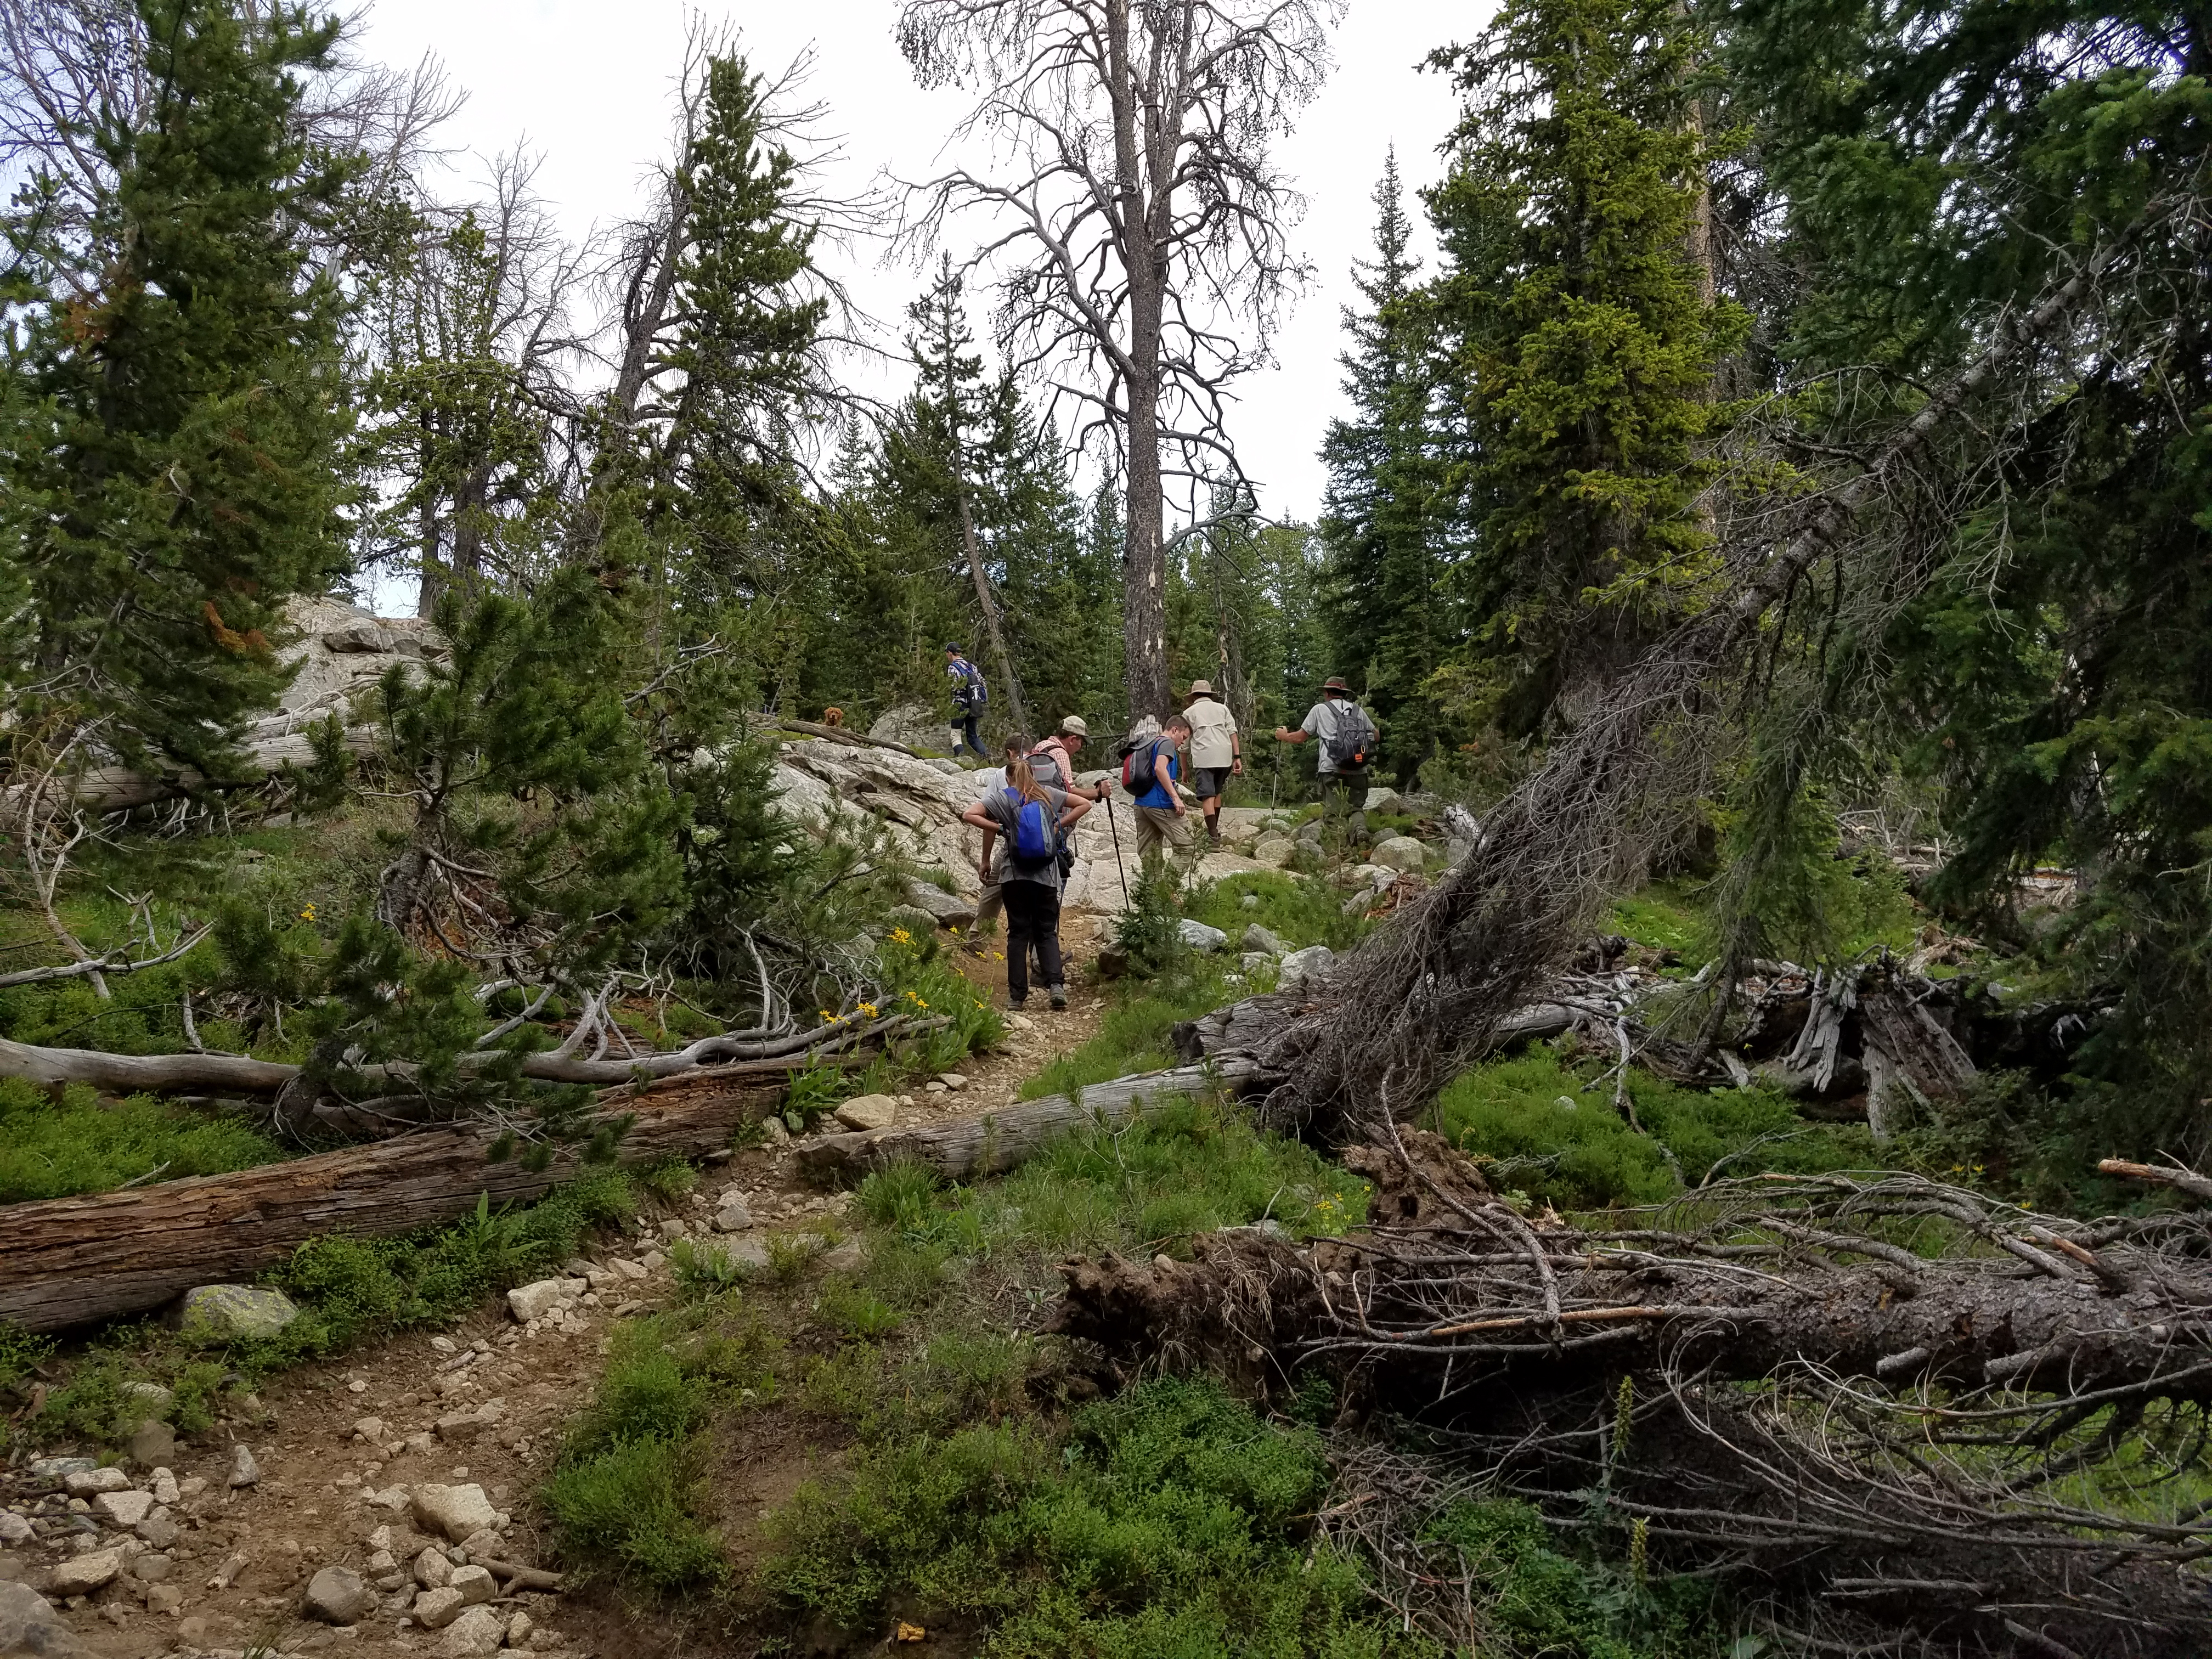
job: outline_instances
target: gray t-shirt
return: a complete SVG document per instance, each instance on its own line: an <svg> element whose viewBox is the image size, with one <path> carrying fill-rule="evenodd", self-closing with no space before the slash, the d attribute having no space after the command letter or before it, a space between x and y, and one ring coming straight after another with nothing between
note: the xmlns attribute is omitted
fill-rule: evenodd
<svg viewBox="0 0 2212 1659"><path fill-rule="evenodd" d="M1335 775L1340 769L1330 756L1329 744L1346 722L1349 711L1357 706L1348 700L1325 698L1310 709L1300 729L1316 738L1318 749L1317 771L1323 775Z"/></svg>
<svg viewBox="0 0 2212 1659"><path fill-rule="evenodd" d="M1033 882L1049 887L1056 895L1063 887L1057 857L1047 859L1041 868L1031 870L1018 869L1011 855L1016 826L1018 801L1008 791L1001 789L988 796L981 804L996 823L1000 838L994 865L994 878L1001 884L1014 880ZM1042 786L1042 792L1048 803L1048 834L1053 834L1067 800L1066 794L1058 789Z"/></svg>

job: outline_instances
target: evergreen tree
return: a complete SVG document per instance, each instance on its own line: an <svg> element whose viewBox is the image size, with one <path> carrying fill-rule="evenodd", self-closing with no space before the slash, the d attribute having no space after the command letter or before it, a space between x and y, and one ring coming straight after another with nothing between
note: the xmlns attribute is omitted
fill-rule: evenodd
<svg viewBox="0 0 2212 1659"><path fill-rule="evenodd" d="M340 461L349 400L338 350L343 307L337 283L311 259L312 240L346 184L350 167L302 138L301 76L326 64L338 27L285 4L249 14L225 0L140 0L147 96L133 112L105 106L96 125L66 137L100 154L110 178L70 264L97 276L91 291L64 290L47 268L20 316L15 369L24 383L5 442L8 517L32 603L17 642L16 684L37 684L39 709L134 761L160 754L218 775L243 720L272 702L285 680L268 640L288 595L325 589L344 568ZM34 189L10 225L19 247L36 245ZM17 731L43 723L23 707Z"/></svg>
<svg viewBox="0 0 2212 1659"><path fill-rule="evenodd" d="M1354 265L1354 283L1367 309L1343 313L1352 348L1340 357L1352 416L1330 422L1321 451L1329 478L1319 529L1328 565L1323 592L1338 671L1357 677L1384 731L1384 759L1407 775L1435 750L1438 732L1428 681L1443 662L1451 635L1437 501L1442 469L1430 410L1433 392L1427 340L1407 304L1419 266L1409 252L1412 234L1394 151L1373 195L1377 211L1375 258Z"/></svg>
<svg viewBox="0 0 2212 1659"><path fill-rule="evenodd" d="M1676 0L1512 0L1475 46L1440 54L1468 97L1452 171L1428 198L1447 260L1420 307L1447 356L1447 392L1462 458L1451 479L1469 545L1455 598L1479 635L1446 677L1453 701L1470 723L1496 722L1511 732L1536 732L1590 694L1685 610L1702 603L1714 567L1711 535L1696 499L1715 474L1709 447L1726 414L1709 396L1716 365L1741 337L1745 319L1733 302L1714 300L1698 243L1714 144L1698 120L1692 79L1700 36Z"/></svg>

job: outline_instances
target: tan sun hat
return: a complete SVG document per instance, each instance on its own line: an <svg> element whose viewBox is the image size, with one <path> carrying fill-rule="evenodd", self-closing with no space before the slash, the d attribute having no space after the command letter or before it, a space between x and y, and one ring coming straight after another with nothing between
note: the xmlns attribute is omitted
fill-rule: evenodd
<svg viewBox="0 0 2212 1659"><path fill-rule="evenodd" d="M1086 722L1079 715L1070 714L1063 719L1058 728L1060 733L1087 739L1089 734Z"/></svg>
<svg viewBox="0 0 2212 1659"><path fill-rule="evenodd" d="M1213 689L1207 679L1194 679L1190 683L1188 695L1194 696L1203 695L1210 696L1213 695Z"/></svg>

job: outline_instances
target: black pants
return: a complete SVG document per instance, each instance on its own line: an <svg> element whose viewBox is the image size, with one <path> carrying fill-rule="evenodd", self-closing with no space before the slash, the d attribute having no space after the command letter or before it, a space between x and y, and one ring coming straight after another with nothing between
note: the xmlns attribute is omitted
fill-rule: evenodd
<svg viewBox="0 0 2212 1659"><path fill-rule="evenodd" d="M1058 932L1060 905L1060 894L1042 883L1016 879L1005 882L1002 890L1007 922L1006 957L1009 998L1018 1001L1025 998L1030 988L1029 956L1034 947L1046 987L1059 988L1064 983L1063 961Z"/></svg>
<svg viewBox="0 0 2212 1659"><path fill-rule="evenodd" d="M986 757L979 731L980 714L973 713L964 713L956 719L951 726L954 738L952 754L957 760L963 737L967 746L978 756Z"/></svg>

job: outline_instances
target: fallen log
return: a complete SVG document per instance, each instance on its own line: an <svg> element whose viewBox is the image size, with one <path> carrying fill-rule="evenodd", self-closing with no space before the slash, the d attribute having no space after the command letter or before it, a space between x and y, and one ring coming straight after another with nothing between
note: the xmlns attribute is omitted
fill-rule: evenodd
<svg viewBox="0 0 2212 1659"><path fill-rule="evenodd" d="M544 1171L530 1171L518 1160L487 1161L497 1132L489 1126L460 1125L419 1131L367 1145L224 1176L186 1178L136 1189L0 1206L0 1318L39 1331L155 1310L197 1284L246 1278L273 1265L308 1238L332 1233L385 1237L453 1219L487 1195L495 1206L541 1195L579 1167L575 1148L562 1149ZM617 1152L623 1162L646 1162L672 1155L697 1157L725 1146L732 1127L761 1116L782 1095L781 1077L756 1073L743 1086L690 1091L639 1103Z"/></svg>
<svg viewBox="0 0 2212 1659"><path fill-rule="evenodd" d="M607 1087L677 1079L728 1079L789 1073L865 1041L941 1024L893 1015L869 1023L853 1022L765 1040L720 1036L700 1039L682 1050L615 1060L590 1060L549 1050L524 1056L520 1070L530 1080ZM242 1056L186 1053L141 1056L22 1044L0 1038L0 1077L21 1079L51 1087L81 1082L114 1093L191 1091L252 1096L277 1094L300 1073L300 1066ZM352 1074L368 1082L411 1083L415 1068L402 1062L356 1068Z"/></svg>
<svg viewBox="0 0 2212 1659"><path fill-rule="evenodd" d="M1765 1176L1705 1187L1683 1206L1583 1227L1520 1212L1437 1138L1412 1130L1389 1148L1351 1147L1344 1161L1376 1183L1368 1231L1304 1248L1247 1228L1196 1240L1194 1261L1072 1261L1049 1329L1095 1344L1122 1376L1168 1364L1224 1370L1255 1393L1285 1392L1316 1373L1335 1382L1347 1424L1384 1414L1422 1425L1379 1442L1447 1448L1461 1482L1528 1496L1568 1526L1638 1527L1703 1571L1734 1565L1871 1617L1899 1602L1917 1630L1972 1650L2199 1654L2212 1634L2212 1606L2189 1566L2212 1548L2212 1515L2098 1504L2089 1469L2162 1465L2164 1437L2193 1428L2212 1382L2212 1224L2192 1213L2082 1222L2039 1215L1917 1176ZM2057 1647L2014 1649L2006 1620L2044 1631ZM1613 1518L1590 1518L1596 1492Z"/></svg>
<svg viewBox="0 0 2212 1659"><path fill-rule="evenodd" d="M799 1145L796 1156L800 1172L820 1182L847 1181L894 1164L910 1162L926 1164L951 1180L970 1180L1006 1172L1071 1133L1091 1127L1119 1127L1149 1103L1175 1096L1243 1091L1261 1080L1260 1068L1248 1059L1233 1057L1222 1061L1146 1073L1087 1087L1074 1097L1050 1096L971 1119L830 1135Z"/></svg>

